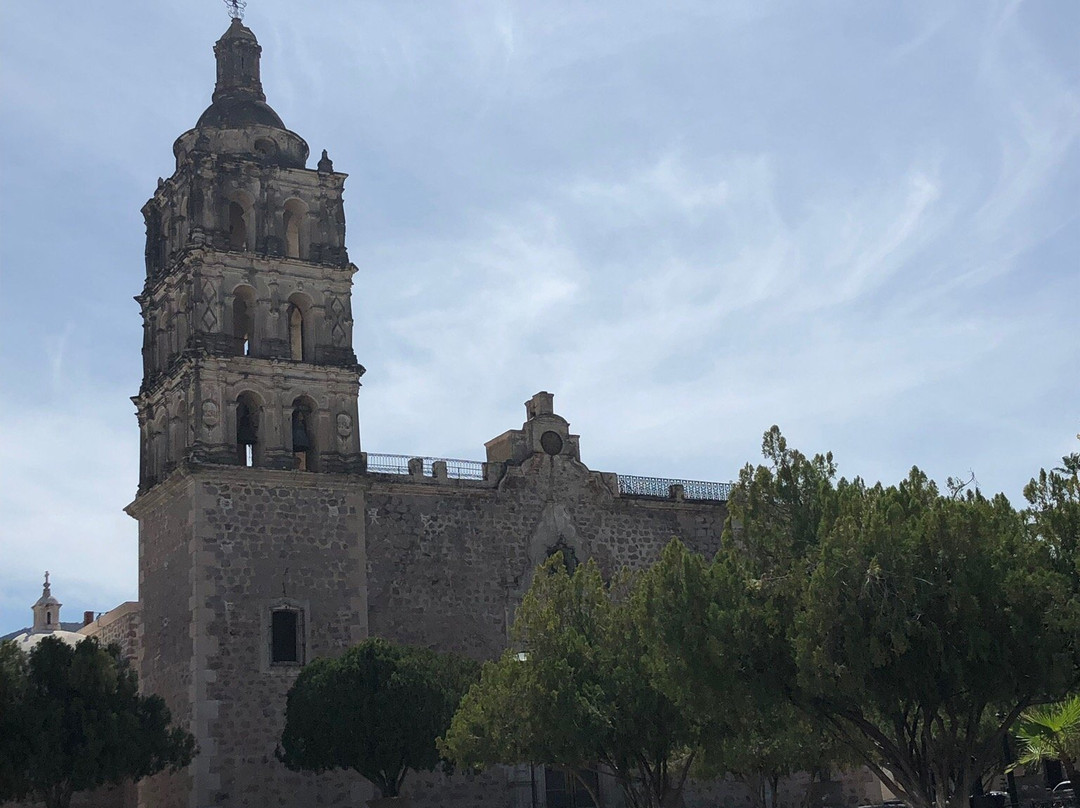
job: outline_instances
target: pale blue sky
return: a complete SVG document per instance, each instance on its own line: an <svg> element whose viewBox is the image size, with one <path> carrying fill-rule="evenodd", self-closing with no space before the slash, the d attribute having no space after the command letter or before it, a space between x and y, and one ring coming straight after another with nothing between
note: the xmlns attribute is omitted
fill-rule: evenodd
<svg viewBox="0 0 1080 808"><path fill-rule="evenodd" d="M775 423L805 452L833 450L844 474L895 482L915 463L939 480L974 472L985 491L1003 491L1017 504L1026 479L1078 447L1080 339L1080 2L634 2L251 2L245 19L263 44L263 78L269 101L290 127L347 173L348 246L355 264L356 351L368 371L359 398L366 450L482 459L484 441L522 422L527 397L546 388L581 439L583 461L596 470L698 479L732 479L744 462L758 460L761 433ZM0 11L0 499L0 633L25 625L47 567L69 620L137 596L136 524L121 512L137 484L137 426L129 398L139 387L141 325L134 301L143 278L141 205L172 167L171 144L207 106L215 77L211 46L229 23L218 1L57 3L5 3Z"/></svg>

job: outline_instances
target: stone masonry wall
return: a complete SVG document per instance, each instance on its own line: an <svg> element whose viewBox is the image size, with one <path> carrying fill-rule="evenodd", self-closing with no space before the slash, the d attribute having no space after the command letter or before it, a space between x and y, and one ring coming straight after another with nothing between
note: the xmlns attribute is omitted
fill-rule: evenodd
<svg viewBox="0 0 1080 808"><path fill-rule="evenodd" d="M95 639L103 646L116 645L120 650L121 657L137 667L142 646L142 624L141 605L137 602L127 602L101 615L97 619L81 628L78 633Z"/></svg>
<svg viewBox="0 0 1080 808"><path fill-rule="evenodd" d="M411 644L460 652L481 660L496 657L506 646L514 611L529 584L533 570L556 548L573 553L580 562L592 557L607 574L623 567L640 567L655 560L669 540L677 536L693 549L710 556L717 551L727 507L721 502L679 502L657 498L620 496L613 476L593 472L572 458L535 454L520 465L508 465L500 480L470 481L384 475L372 477L364 515L366 527L370 634ZM479 777L411 774L404 787L416 808L444 808L448 806L530 805L529 783L505 769L494 769Z"/></svg>
<svg viewBox="0 0 1080 808"><path fill-rule="evenodd" d="M193 571L189 549L193 523L190 480L177 475L129 507L129 512L139 520L139 588L144 630L140 668L140 687L143 692L157 694L164 699L175 720L191 729L192 645L190 608ZM187 808L192 772L190 768L175 774L166 773L142 780L139 785L140 805L158 808Z"/></svg>
<svg viewBox="0 0 1080 808"><path fill-rule="evenodd" d="M345 476L259 469L218 470L197 474L192 506L196 516L195 659L201 753L197 762L195 805L282 807L286 806L351 805L366 791L359 777L332 774L304 775L288 771L274 756L283 728L286 695L300 670L300 665L270 664L270 609L283 606L301 611L305 659L337 655L364 638L367 632L362 488Z"/></svg>

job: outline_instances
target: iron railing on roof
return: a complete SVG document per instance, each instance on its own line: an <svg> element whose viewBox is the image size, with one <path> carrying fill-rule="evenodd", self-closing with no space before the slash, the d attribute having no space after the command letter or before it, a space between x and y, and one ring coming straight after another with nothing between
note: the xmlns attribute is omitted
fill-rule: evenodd
<svg viewBox="0 0 1080 808"><path fill-rule="evenodd" d="M617 474L620 494L671 498L672 486L682 485L684 498L688 500L706 500L727 502L734 483L728 482L715 482L647 477Z"/></svg>
<svg viewBox="0 0 1080 808"><path fill-rule="evenodd" d="M659 478L617 474L619 494L671 498L673 485L682 485L684 499L727 502L733 484L729 482L717 482L697 481L672 478ZM452 479L485 480L485 464L481 461L427 457L423 457L423 475L433 476L433 464L440 461L446 463L447 477ZM414 456L376 453L367 453L367 471L371 473L391 474L404 476L410 474L409 465Z"/></svg>
<svg viewBox="0 0 1080 808"><path fill-rule="evenodd" d="M441 461L446 464L447 478L473 480L484 480L484 462L477 461L443 458L423 457L423 473L427 476L432 476L434 462ZM407 455L400 455L367 453L367 471L373 473L409 475L409 461L414 457Z"/></svg>

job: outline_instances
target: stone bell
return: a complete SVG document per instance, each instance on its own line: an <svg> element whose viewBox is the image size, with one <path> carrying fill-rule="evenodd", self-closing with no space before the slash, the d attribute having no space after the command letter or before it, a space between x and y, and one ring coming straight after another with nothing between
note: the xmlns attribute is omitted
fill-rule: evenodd
<svg viewBox="0 0 1080 808"><path fill-rule="evenodd" d="M292 415L292 442L293 452L305 452L311 449L311 444L307 430L306 417L306 413L300 409L295 409Z"/></svg>

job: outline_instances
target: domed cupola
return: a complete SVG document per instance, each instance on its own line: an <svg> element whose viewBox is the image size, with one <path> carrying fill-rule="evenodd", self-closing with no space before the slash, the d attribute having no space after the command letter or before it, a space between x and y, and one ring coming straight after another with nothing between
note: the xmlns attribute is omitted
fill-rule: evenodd
<svg viewBox="0 0 1080 808"><path fill-rule="evenodd" d="M46 571L42 595L35 603L32 608L34 617L34 622L32 630L34 633L55 631L61 628L59 615L62 604L52 594L49 579L49 573Z"/></svg>
<svg viewBox="0 0 1080 808"><path fill-rule="evenodd" d="M278 114L267 104L260 77L261 47L251 29L245 26L239 17L234 17L228 29L214 45L217 67L217 77L211 105L203 112L193 129L180 136L174 145L174 152L179 163L193 151L204 153L247 156L268 164L304 168L310 149L301 137L287 129Z"/></svg>

